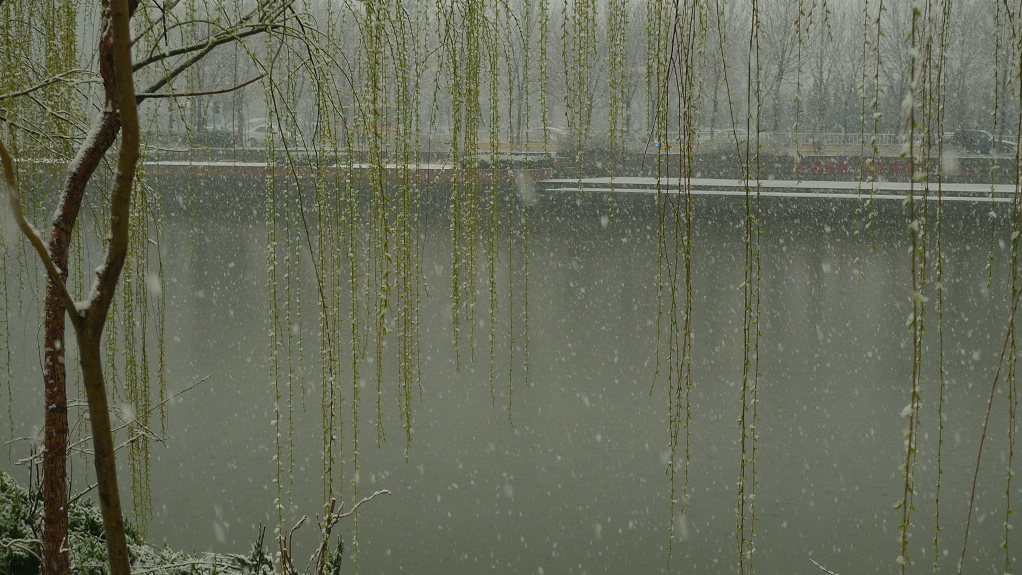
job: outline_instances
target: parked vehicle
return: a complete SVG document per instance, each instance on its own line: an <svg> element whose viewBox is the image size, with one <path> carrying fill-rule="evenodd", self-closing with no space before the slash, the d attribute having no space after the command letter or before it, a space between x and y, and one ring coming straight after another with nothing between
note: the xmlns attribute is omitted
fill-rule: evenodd
<svg viewBox="0 0 1022 575"><path fill-rule="evenodd" d="M257 118L247 121L243 141L246 147L253 148L260 148L266 145L267 132L269 128L265 118ZM278 126L273 130L274 143L281 143L284 139L288 139L292 136L289 131Z"/></svg>

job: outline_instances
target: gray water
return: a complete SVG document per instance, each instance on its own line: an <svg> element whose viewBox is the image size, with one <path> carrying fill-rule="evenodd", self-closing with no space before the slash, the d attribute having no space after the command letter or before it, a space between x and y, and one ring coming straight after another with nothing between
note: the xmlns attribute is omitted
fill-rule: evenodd
<svg viewBox="0 0 1022 575"><path fill-rule="evenodd" d="M415 397L415 427L407 461L392 382L386 396L388 443L377 449L372 421L374 382L366 381L359 481L361 494L385 488L393 492L366 505L358 523L361 573L655 573L667 570L669 512L667 399L664 381L654 382L656 237L651 197L617 198L613 207L601 196L563 194L542 199L531 209L528 384L519 330L508 413L507 252L501 254L497 387L491 397L487 359L486 292L480 293L475 362L464 351L461 369L456 371L450 324L450 244L446 221L436 213L424 224L424 269L429 292L422 305L422 392ZM897 571L903 438L911 361L908 245L901 205L883 204L874 234L855 235L855 201L763 199L762 281L755 563L760 573L816 573L810 558L841 574ZM262 208L256 201L187 208L169 201L161 241L166 277L168 360L172 392L210 374L209 380L170 405L167 442L153 447L154 539L177 548L245 552L262 524L274 525L272 387L267 375L266 260ZM743 206L738 198L699 198L694 235L694 379L690 481L686 512L676 517L671 570L683 573L736 573L735 515L742 357ZM943 466L941 569L953 569L960 551L969 489L985 404L1007 322L1007 250L997 241L988 287L989 205L958 204L947 208L943 240L946 278L943 341L947 382ZM1007 411L1004 385L998 391L980 482L965 572L1002 573ZM297 458L288 521L320 512L319 401L315 308L307 285L303 353L307 357L305 411L297 395ZM933 298L928 313L923 425L910 556L922 570L932 562L937 396L937 324ZM38 334L38 268L29 267L19 306L23 319L12 321L20 377L15 390L15 435L29 435L39 423L38 363L31 343ZM1 466L26 481L27 471L5 457ZM88 473L82 459L72 469L79 480ZM13 458L25 456L25 442L16 442ZM1009 547L1016 560L1022 545L1016 536ZM1017 481L1012 496L1022 500Z"/></svg>

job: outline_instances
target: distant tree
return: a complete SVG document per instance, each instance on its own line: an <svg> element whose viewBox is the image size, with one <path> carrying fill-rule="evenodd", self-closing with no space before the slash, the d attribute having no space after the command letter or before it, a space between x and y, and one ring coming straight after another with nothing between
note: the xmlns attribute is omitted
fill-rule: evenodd
<svg viewBox="0 0 1022 575"><path fill-rule="evenodd" d="M768 102L770 115L768 123L764 122L763 127L775 132L781 129L787 101L791 99L785 89L795 69L798 46L798 40L794 26L802 3L797 0L772 0L760 8L761 16L760 66L762 70L762 98Z"/></svg>

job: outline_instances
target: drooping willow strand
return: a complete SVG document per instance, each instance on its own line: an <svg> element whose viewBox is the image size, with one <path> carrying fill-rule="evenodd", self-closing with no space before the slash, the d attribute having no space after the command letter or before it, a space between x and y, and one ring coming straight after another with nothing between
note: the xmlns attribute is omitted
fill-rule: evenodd
<svg viewBox="0 0 1022 575"><path fill-rule="evenodd" d="M597 88L594 77L596 56L597 10L596 0L571 0L563 4L562 21L562 53L566 79L565 106L568 125L574 137L573 143L577 168L580 181L584 170L583 161L585 148L588 142L593 115L592 104L592 94Z"/></svg>
<svg viewBox="0 0 1022 575"><path fill-rule="evenodd" d="M934 534L932 542L933 563L932 567L934 574L938 569L943 528L941 511L944 464L943 460L945 403L947 395L947 374L944 347L944 314L945 288L943 240L944 221L943 170L937 170L937 195L934 264L935 306L937 325L938 396L936 416L937 424L936 470L934 484ZM941 11L935 67L932 89L934 93L930 101L935 108L933 128L928 133L936 136L936 158L940 161L945 152L943 135L947 94L947 56L951 35L953 0L941 0Z"/></svg>
<svg viewBox="0 0 1022 575"><path fill-rule="evenodd" d="M668 64L668 33L667 4L654 0L646 2L646 56L647 122L650 130L649 139L654 142L667 142ZM656 189L657 271L655 279L657 308L655 326L655 367L653 377L654 387L661 374L663 360L661 356L663 329L666 319L664 293L670 276L666 261L669 256L666 235L666 218L664 180L669 175L665 166L666 145L658 145L656 149Z"/></svg>
<svg viewBox="0 0 1022 575"><path fill-rule="evenodd" d="M547 97L549 89L549 4L544 0L538 0L539 6L539 96L540 119L543 138L544 152L549 153L550 142L549 133L549 103Z"/></svg>
<svg viewBox="0 0 1022 575"><path fill-rule="evenodd" d="M339 144L336 126L342 122L328 88L336 82L331 68L325 66L321 69L324 76L315 82L317 110L316 126L317 130L314 183L319 275L320 279L318 315L319 324L320 404L321 460L323 471L323 505L337 498L344 499L343 454L340 449L345 439L341 416L343 401L341 385L341 318L342 314L341 277L341 247L339 237L342 231L339 212L341 200L336 191L342 187L338 176L340 161ZM338 17L331 2L326 7L323 23L326 49L334 49L338 40Z"/></svg>
<svg viewBox="0 0 1022 575"><path fill-rule="evenodd" d="M760 3L753 0L751 7L751 23L747 49L745 138L743 159L744 203L744 248L745 270L743 285L744 312L743 317L743 356L741 378L739 425L740 464L738 473L736 539L739 574L753 571L757 520L755 494L758 484L757 468L758 434L756 430L758 418L760 309L760 233L762 222L760 199L759 135L762 99L760 88Z"/></svg>
<svg viewBox="0 0 1022 575"><path fill-rule="evenodd" d="M414 390L419 384L417 362L418 352L418 297L417 286L421 265L417 226L419 218L419 192L417 186L416 158L418 113L418 85L414 75L420 59L418 46L413 37L415 22L395 5L395 12L392 16L397 40L394 59L397 105L397 131L396 154L400 168L395 237L396 243L397 296L399 307L397 311L398 339L398 405L405 437L405 455L407 459L412 442L413 408Z"/></svg>
<svg viewBox="0 0 1022 575"><path fill-rule="evenodd" d="M122 298L120 324L123 341L123 380L125 400L133 412L129 419L129 464L135 521L141 532L145 534L151 513L152 499L150 484L150 454L151 440L149 436L151 405L150 377L147 328L148 302L146 248L149 238L149 201L146 188L142 183L145 169L138 169L136 174L129 228L129 255L124 267L121 285Z"/></svg>
<svg viewBox="0 0 1022 575"><path fill-rule="evenodd" d="M617 168L622 162L624 152L623 109L629 104L626 100L626 39L628 27L627 6L625 0L610 0L608 4L607 26L609 95L608 110L608 159L611 187L610 200L612 215L614 211L614 184Z"/></svg>
<svg viewBox="0 0 1022 575"><path fill-rule="evenodd" d="M286 499L285 486L286 422L282 421L286 408L283 404L286 392L281 386L281 369L284 332L287 327L282 319L281 300L282 296L280 251L283 243L282 232L279 228L281 195L274 165L275 155L275 144L271 125L272 118L268 120L264 143L266 147L265 202L265 217L267 256L267 288L269 333L268 350L268 375L273 391L273 409L274 453L273 457L275 494L274 504L276 515L275 535L279 538L284 537L285 507ZM273 68L269 67L271 72L263 81L264 97L269 101L273 100ZM267 39L266 57L272 57L275 41L271 34Z"/></svg>
<svg viewBox="0 0 1022 575"><path fill-rule="evenodd" d="M668 562L673 554L674 530L677 518L685 514L689 501L689 473L691 461L692 383L692 325L693 305L692 270L692 232L695 202L691 193L698 118L700 84L697 65L706 56L702 51L706 35L707 9L701 2L682 5L676 4L670 16L670 56L666 69L667 77L662 79L664 118L669 117L672 88L676 103L674 120L679 129L678 189L669 190L657 207L665 213L658 214L658 220L668 227L657 234L664 239L664 255L659 259L667 268L657 274L670 280L666 285L668 332L667 365L670 458L667 470L671 489L671 518L669 534ZM679 457L681 460L681 494L679 498L677 482Z"/></svg>
<svg viewBox="0 0 1022 575"><path fill-rule="evenodd" d="M1008 454L1005 466L1005 511L1003 529L1004 573L1010 572L1013 565L1013 532L1013 483L1016 461L1015 447L1018 433L1019 407L1017 373L1018 347L1015 321L1010 321L1009 326L1009 338L1008 373L1006 379L1008 390L1008 413L1007 432ZM1014 135L1015 150L1013 179L1014 189L1011 204L1011 252L1010 261L1012 302L1016 299L1022 291L1022 277L1019 272L1020 254L1020 238L1022 238L1022 167L1020 167L1019 144L1022 140L1022 105L1020 103L1015 120ZM1022 53L1022 8L1018 8L1010 19L1011 46L1015 49L1012 60L1016 65L1015 71L1016 94L1022 87L1022 64L1018 61ZM995 142L1001 141L997 134ZM1012 8L1007 8L1010 15Z"/></svg>
<svg viewBox="0 0 1022 575"><path fill-rule="evenodd" d="M499 209L498 194L498 155L500 151L499 77L501 69L499 62L501 43L498 36L498 16L501 12L499 0L493 0L488 7L493 23L487 38L488 124L489 154L487 180L487 193L485 205L485 222L483 243L487 274L488 330L488 369L491 403L495 402L496 378L496 345L498 302L497 286L498 244L499 233L498 228ZM508 409L510 414L511 403L509 394Z"/></svg>
<svg viewBox="0 0 1022 575"><path fill-rule="evenodd" d="M925 316L927 298L925 294L928 278L927 261L927 202L928 186L926 147L916 145L916 134L920 135L924 143L927 126L925 111L927 73L929 48L928 41L929 16L917 2L913 2L909 37L910 47L909 67L910 73L906 126L908 134L908 149L906 157L912 174L906 205L910 251L911 296L912 308L908 323L912 333L912 352L911 375L909 382L909 402L903 414L906 419L905 442L905 456L902 468L903 483L901 499L898 504L902 517L899 527L899 553L896 560L903 575L912 562L909 553L909 543L916 490L916 474L918 459L921 418Z"/></svg>
<svg viewBox="0 0 1022 575"><path fill-rule="evenodd" d="M863 0L861 21L862 25L862 48L859 57L859 80L858 84L860 104L859 135L859 157L862 162L859 168L859 174L857 178L857 193L862 194L863 176L866 166L867 118L869 113L868 82L868 58L870 42L870 18L869 14L870 0ZM855 234L861 236L863 224L861 219L868 209L872 208L872 198L870 197L856 208L856 219Z"/></svg>
<svg viewBox="0 0 1022 575"><path fill-rule="evenodd" d="M873 45L873 51L872 98L870 104L872 122L871 155L868 161L869 168L867 181L870 185L870 196L865 205L867 213L867 222L866 226L869 231L874 249L877 250L877 221L878 213L875 204L876 186L880 155L880 124L882 116L880 109L880 101L883 94L882 72L883 60L882 55L883 25L883 18L885 11L885 0L877 0L876 16L873 22L875 30Z"/></svg>
<svg viewBox="0 0 1022 575"><path fill-rule="evenodd" d="M1004 11L1004 2L994 2L993 29L993 38L992 70L993 78L993 108L991 112L991 128L995 137L999 136L1004 96L1002 88L1003 78L1002 65L1003 35L1004 23L1007 17ZM989 170L990 190L989 194L990 208L988 213L989 233L989 244L986 271L987 275L987 288L993 287L993 267L997 242L997 215L995 211L995 196L994 191L1000 176L996 162L991 162Z"/></svg>

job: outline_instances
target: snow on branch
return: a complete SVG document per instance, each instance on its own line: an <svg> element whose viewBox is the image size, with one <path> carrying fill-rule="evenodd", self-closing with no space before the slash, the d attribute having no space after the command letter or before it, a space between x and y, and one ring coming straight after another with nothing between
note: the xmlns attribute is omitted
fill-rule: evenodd
<svg viewBox="0 0 1022 575"><path fill-rule="evenodd" d="M14 175L12 159L5 146L0 141L0 156L2 160L5 184L11 209L20 228L38 254L49 276L51 282L59 292L68 314L76 321L80 320L81 313L67 289L62 275L52 260L36 228L26 219L22 208L16 180Z"/></svg>

